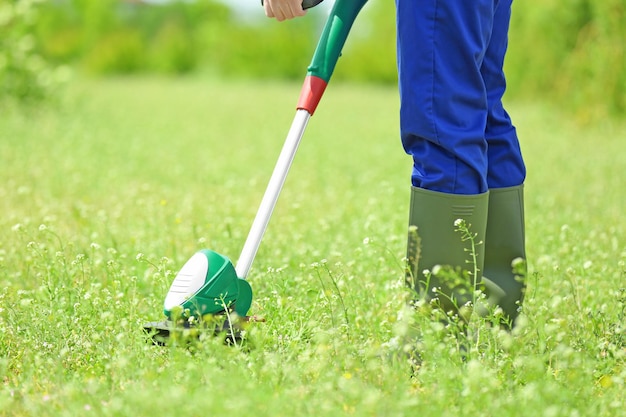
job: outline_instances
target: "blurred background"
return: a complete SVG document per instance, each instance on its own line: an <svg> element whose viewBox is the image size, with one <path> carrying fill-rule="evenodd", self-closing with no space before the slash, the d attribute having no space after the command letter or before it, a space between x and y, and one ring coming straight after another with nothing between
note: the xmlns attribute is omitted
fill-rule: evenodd
<svg viewBox="0 0 626 417"><path fill-rule="evenodd" d="M302 79L332 1L326 0L321 7L310 10L306 18L281 23L265 18L259 0L0 0L0 101L37 101L57 92L58 86L71 81L73 77L104 77L126 75L154 75L268 79ZM514 2L509 51L506 67L509 84L507 99L552 101L582 122L611 117L623 117L626 110L626 0L526 0ZM393 0L370 0L356 23L345 50L349 55L337 68L334 79L395 86L395 8Z"/></svg>

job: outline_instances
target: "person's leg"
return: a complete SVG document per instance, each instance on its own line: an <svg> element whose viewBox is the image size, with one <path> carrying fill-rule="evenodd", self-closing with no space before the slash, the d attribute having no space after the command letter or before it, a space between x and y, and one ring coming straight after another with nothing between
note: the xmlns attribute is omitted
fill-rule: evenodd
<svg viewBox="0 0 626 417"><path fill-rule="evenodd" d="M487 144L484 136L487 119L487 98L481 68L483 59L489 43L491 28L493 24L493 0L462 2L455 0L396 0L397 5L398 47L398 65L400 96L400 123L402 143L406 152L413 157L412 184L417 187L446 193L461 194L479 194L487 191Z"/></svg>
<svg viewBox="0 0 626 417"><path fill-rule="evenodd" d="M507 324L512 325L518 314L519 307L523 299L524 287L525 263L521 263L514 269L512 263L516 260L525 262L525 236L523 186L526 172L516 131L509 116L503 107L502 100L506 85L503 67L507 46L511 7L511 0L500 0L496 8L491 39L481 69L487 92L488 104L488 114L485 132L488 148L488 165L487 182L490 190L488 219L485 243L485 257L483 280L491 306L499 306L505 314Z"/></svg>
<svg viewBox="0 0 626 417"><path fill-rule="evenodd" d="M475 265L469 264L468 241L463 242L461 234L455 232L454 220L463 219L468 223L477 243L484 240L488 205L486 124L488 103L483 78L480 70L489 42L493 22L494 0L483 0L470 2L454 0L396 0L398 33L398 68L401 105L400 116L401 138L405 150L413 159L411 202L409 226L417 228L416 235L410 232L407 247L408 272L417 291L423 292L426 280L423 270L433 270L434 265L445 265L471 271L477 268L480 275L484 250L479 246ZM457 304L463 304L467 299L448 292L442 298L457 297ZM430 278L428 292L439 283L436 276ZM481 276L470 278L473 282Z"/></svg>
<svg viewBox="0 0 626 417"><path fill-rule="evenodd" d="M487 173L487 184L489 189L502 188L521 185L525 179L526 171L516 131L508 114L504 108L502 100L506 87L506 81L503 69L505 57L508 45L508 35L512 0L499 0L497 4L494 16L492 33L480 71L486 89L487 105L487 116L484 136L487 143L488 168Z"/></svg>

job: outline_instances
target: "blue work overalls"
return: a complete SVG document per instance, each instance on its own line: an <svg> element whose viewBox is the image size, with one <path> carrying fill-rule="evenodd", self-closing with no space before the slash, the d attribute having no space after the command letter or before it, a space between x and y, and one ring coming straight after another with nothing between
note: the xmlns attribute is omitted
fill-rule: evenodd
<svg viewBox="0 0 626 417"><path fill-rule="evenodd" d="M491 189L521 185L525 178L525 169L515 128L501 102L505 89L503 65L507 45L512 0L396 0L397 11L398 69L401 106L400 115L401 138L405 151L413 157L412 185L416 187L451 194L481 194Z"/></svg>

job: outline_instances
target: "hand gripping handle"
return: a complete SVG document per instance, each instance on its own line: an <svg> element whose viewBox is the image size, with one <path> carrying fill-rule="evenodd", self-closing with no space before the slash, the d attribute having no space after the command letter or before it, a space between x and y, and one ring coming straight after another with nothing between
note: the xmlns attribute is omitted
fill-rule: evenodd
<svg viewBox="0 0 626 417"><path fill-rule="evenodd" d="M307 9L311 8L321 3L324 0L303 0L302 4L302 8L306 10ZM261 5L265 4L264 3L264 2L265 1L261 0Z"/></svg>

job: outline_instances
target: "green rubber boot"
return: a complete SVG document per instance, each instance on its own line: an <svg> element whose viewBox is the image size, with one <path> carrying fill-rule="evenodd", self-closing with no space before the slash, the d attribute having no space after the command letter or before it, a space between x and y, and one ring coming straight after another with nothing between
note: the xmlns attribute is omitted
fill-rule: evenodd
<svg viewBox="0 0 626 417"><path fill-rule="evenodd" d="M505 314L505 325L512 326L516 318L524 296L526 268L523 185L512 187L491 189L489 193L489 212L485 243L485 253L483 277L483 281L490 306L499 306Z"/></svg>
<svg viewBox="0 0 626 417"><path fill-rule="evenodd" d="M489 193L474 195L460 195L443 193L412 187L409 220L409 235L407 247L407 282L420 296L430 300L437 297L439 306L446 312L456 312L463 320L467 313L460 308L473 299L474 290L481 279L485 250L484 246L489 200ZM474 239L475 248L472 254L472 241L463 238L463 234L457 230L455 223L458 219L464 220L471 233L476 235ZM425 269L432 272L424 276ZM454 271L451 275L449 266ZM436 286L437 292L432 291Z"/></svg>

